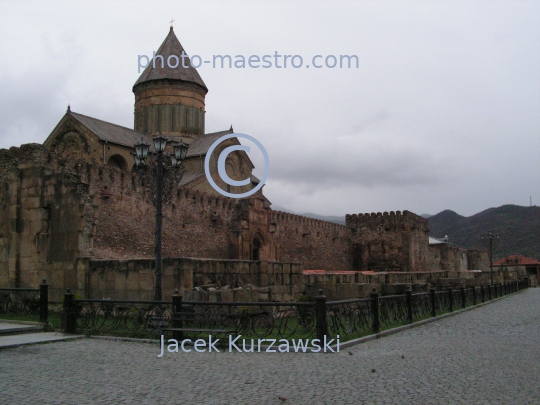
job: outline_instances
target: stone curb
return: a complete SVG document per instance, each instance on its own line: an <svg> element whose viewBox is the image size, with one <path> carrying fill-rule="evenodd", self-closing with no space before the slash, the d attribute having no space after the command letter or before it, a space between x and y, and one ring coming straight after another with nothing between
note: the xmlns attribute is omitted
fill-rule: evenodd
<svg viewBox="0 0 540 405"><path fill-rule="evenodd" d="M39 326L43 327L45 324L45 323L34 321L30 321L14 320L0 319L0 323L8 323L15 324L28 325Z"/></svg>
<svg viewBox="0 0 540 405"><path fill-rule="evenodd" d="M56 339L46 340L31 342L17 342L5 345L0 345L0 351L2 350L25 346L54 343L65 342L80 339L85 337L81 335L72 335L66 336L65 334L62 338ZM27 334L20 334L18 335L10 335L13 336L23 337ZM57 333L55 332L44 332L47 333ZM35 333L30 333L27 335L31 335Z"/></svg>
<svg viewBox="0 0 540 405"><path fill-rule="evenodd" d="M156 344L160 344L160 340L156 339L142 339L125 337L105 336L85 336L92 339L106 340L117 341L130 342L137 343Z"/></svg>

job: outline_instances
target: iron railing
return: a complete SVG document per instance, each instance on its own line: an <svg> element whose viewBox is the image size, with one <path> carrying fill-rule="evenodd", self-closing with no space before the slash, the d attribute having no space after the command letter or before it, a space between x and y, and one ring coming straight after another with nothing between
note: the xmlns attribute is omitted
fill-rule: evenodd
<svg viewBox="0 0 540 405"><path fill-rule="evenodd" d="M372 306L372 302L371 298L366 298L362 299L358 299L330 302L326 303L326 316L327 320L328 334L332 336L360 336L371 332L373 328Z"/></svg>
<svg viewBox="0 0 540 405"><path fill-rule="evenodd" d="M44 279L38 289L22 288L0 288L0 317L3 315L11 317L21 317L31 321L34 317L41 322L47 322L48 318L48 285Z"/></svg>
<svg viewBox="0 0 540 405"><path fill-rule="evenodd" d="M393 295L389 296L383 296L379 298L379 310L380 324L382 328L401 323L406 323L408 319L407 314L408 314L407 305L407 299L405 295Z"/></svg>
<svg viewBox="0 0 540 405"><path fill-rule="evenodd" d="M141 337L171 334L176 338L192 338L218 334L233 333L248 338L262 339L267 338L280 339L317 338L322 340L325 336L340 337L342 341L348 340L406 324L473 306L527 288L529 282L525 280L501 285L452 289L436 291L432 287L428 292L416 293L409 291L402 295L380 296L374 290L368 298L326 302L321 289L314 302L204 302L182 301L182 296L176 294L171 301L136 301L75 299L69 291L64 297L64 320L63 329L68 333L104 334Z"/></svg>
<svg viewBox="0 0 540 405"><path fill-rule="evenodd" d="M160 301L137 301L86 299L76 300L72 293L68 292L64 297L64 315L62 319L62 328L68 333L74 333L114 335L132 337L148 337L154 335L160 335L172 323L172 302Z"/></svg>
<svg viewBox="0 0 540 405"><path fill-rule="evenodd" d="M223 329L232 330L246 338L267 338L286 339L300 337L304 338L313 337L316 332L315 303L263 303L247 302L243 303L207 302L194 302L182 301L181 296L175 295L172 301L142 301L74 299L72 293L66 293L64 301L65 322L63 327L67 333L99 334L138 337L155 337L161 335L172 334L176 329L175 338L195 338L210 335L223 334Z"/></svg>
<svg viewBox="0 0 540 405"><path fill-rule="evenodd" d="M223 334L225 330L229 331L233 330L236 335L240 335L244 338L262 339L267 338L282 339L305 338L313 338L316 333L316 302L273 302L269 303L249 302L240 303L236 302L227 303L223 302L198 302L182 301L181 296L173 297L175 309L172 327L179 326L183 333L176 335L182 337L186 336L193 337L203 336L209 334Z"/></svg>

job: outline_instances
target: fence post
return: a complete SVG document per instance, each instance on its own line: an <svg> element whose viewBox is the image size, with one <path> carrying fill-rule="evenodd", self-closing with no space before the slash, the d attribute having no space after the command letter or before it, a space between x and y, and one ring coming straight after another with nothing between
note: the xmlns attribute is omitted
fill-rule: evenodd
<svg viewBox="0 0 540 405"><path fill-rule="evenodd" d="M47 284L45 279L42 280L44 281L40 285L40 322L46 323L48 320L48 284Z"/></svg>
<svg viewBox="0 0 540 405"><path fill-rule="evenodd" d="M413 321L412 301L412 291L410 287L409 287L405 292L407 311L407 319L408 323L412 323Z"/></svg>
<svg viewBox="0 0 540 405"><path fill-rule="evenodd" d="M481 302L484 303L485 301L485 294L484 287L485 286L481 285Z"/></svg>
<svg viewBox="0 0 540 405"><path fill-rule="evenodd" d="M473 291L473 305L476 306L477 304L476 287L477 286L474 286L472 287Z"/></svg>
<svg viewBox="0 0 540 405"><path fill-rule="evenodd" d="M488 295L490 302L492 299L492 286L490 285L488 285Z"/></svg>
<svg viewBox="0 0 540 405"><path fill-rule="evenodd" d="M327 316L326 297L323 293L322 289L319 290L319 295L315 297L316 311L316 315L317 325L316 323L317 331L316 329L317 338L321 343L324 342L325 336L328 335L327 324Z"/></svg>
<svg viewBox="0 0 540 405"><path fill-rule="evenodd" d="M380 331L379 305L379 295L376 291L374 287L371 294L370 295L371 299L371 303L372 325L372 329L373 333L379 333Z"/></svg>
<svg viewBox="0 0 540 405"><path fill-rule="evenodd" d="M449 312L453 312L453 296L452 289L450 288L448 289L449 303Z"/></svg>
<svg viewBox="0 0 540 405"><path fill-rule="evenodd" d="M183 326L183 322L182 315L179 313L182 312L182 304L183 296L179 294L179 290L176 288L175 293L172 297L173 317L173 328L177 329L181 329ZM180 331L173 331L173 339L178 341L183 339L183 333Z"/></svg>
<svg viewBox="0 0 540 405"><path fill-rule="evenodd" d="M461 286L460 289L461 294L462 308L464 308L466 307L466 303L465 290L464 286Z"/></svg>
<svg viewBox="0 0 540 405"><path fill-rule="evenodd" d="M74 318L75 313L73 306L73 302L74 296L68 288L67 291L64 295L64 304L65 328L65 333L69 333L71 334L75 333L75 329L76 321Z"/></svg>
<svg viewBox="0 0 540 405"><path fill-rule="evenodd" d="M430 287L429 291L431 306L431 314L434 318L436 315L436 302L435 289L434 287Z"/></svg>

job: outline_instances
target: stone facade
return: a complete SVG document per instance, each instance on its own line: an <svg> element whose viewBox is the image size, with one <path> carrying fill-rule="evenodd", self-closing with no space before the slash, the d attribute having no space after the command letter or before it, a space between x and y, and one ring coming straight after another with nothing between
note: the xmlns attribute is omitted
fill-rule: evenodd
<svg viewBox="0 0 540 405"><path fill-rule="evenodd" d="M358 270L397 271L424 271L429 269L428 237L429 231L427 219L407 211L402 212L391 212L351 215L346 215L346 223L352 234L351 239L353 246L353 267Z"/></svg>
<svg viewBox="0 0 540 405"><path fill-rule="evenodd" d="M199 86L186 83L179 84L165 80L160 80L140 84L134 88L135 98L135 130L150 134L179 137L188 143L194 136L204 134L205 122L204 98L207 90Z"/></svg>
<svg viewBox="0 0 540 405"><path fill-rule="evenodd" d="M151 189L137 173L129 173L108 165L94 164L37 144L31 144L0 151L0 287L34 287L44 278L59 289L72 288L84 293L89 291L81 283L80 268L82 261L103 259L113 269L121 265L122 260L153 258L154 244L154 207L151 201ZM164 210L164 258L190 258L263 262L291 263L299 269L399 271L403 272L448 270L487 269L487 256L485 252L469 252L452 246L428 247L425 220L409 212L355 216L347 216L347 226L271 210L268 202L260 193L241 201L210 195L184 187L175 187ZM254 284L272 285L262 270ZM140 294L154 281L145 279ZM174 288L164 278L164 290ZM314 284L295 280L292 285ZM219 279L214 275L214 279L204 279L201 284ZM183 284L173 283L175 288L183 288ZM109 280L106 285L117 285Z"/></svg>

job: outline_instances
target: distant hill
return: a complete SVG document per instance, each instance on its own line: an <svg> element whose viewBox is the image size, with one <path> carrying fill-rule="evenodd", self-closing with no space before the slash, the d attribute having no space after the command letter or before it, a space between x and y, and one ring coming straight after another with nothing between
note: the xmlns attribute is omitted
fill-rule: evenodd
<svg viewBox="0 0 540 405"><path fill-rule="evenodd" d="M428 214L424 214L426 213L422 214L421 213L421 217L423 217L427 219L428 218L432 217L434 215Z"/></svg>
<svg viewBox="0 0 540 405"><path fill-rule="evenodd" d="M500 234L500 244L493 251L494 260L515 253L522 254L540 260L540 207L535 206L527 207L512 205L504 205L497 208L491 208L469 217L464 217L451 210L446 210L428 218L431 236L441 238L448 235L450 243L463 247L471 249L487 248L487 242L482 242L481 235L492 231Z"/></svg>

